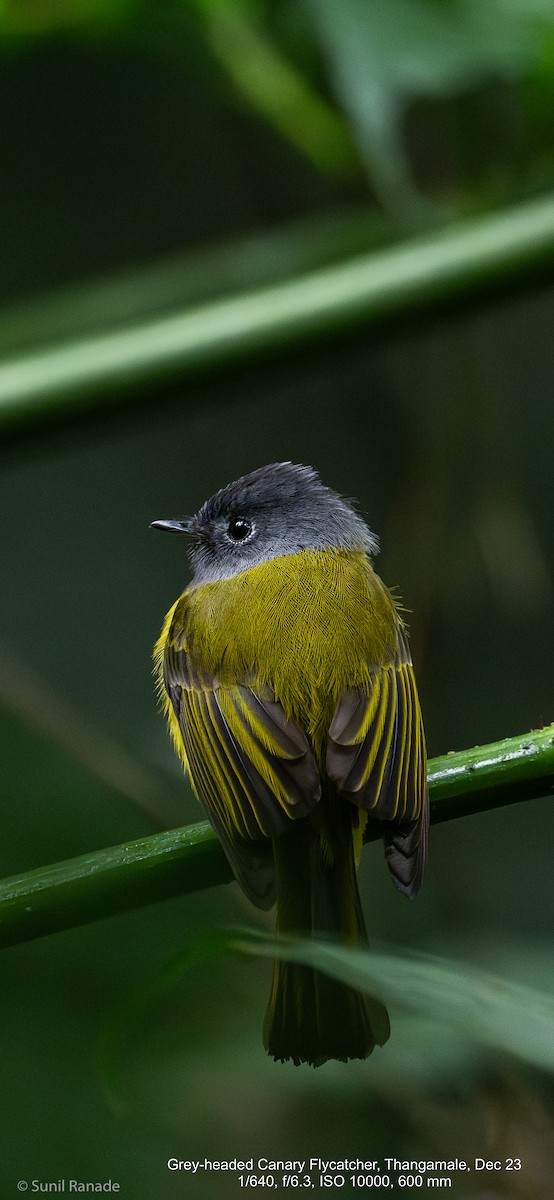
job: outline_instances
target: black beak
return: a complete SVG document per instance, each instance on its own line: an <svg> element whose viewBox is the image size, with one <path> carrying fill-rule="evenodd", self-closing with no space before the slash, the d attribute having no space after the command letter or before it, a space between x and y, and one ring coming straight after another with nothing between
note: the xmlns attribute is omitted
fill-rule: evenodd
<svg viewBox="0 0 554 1200"><path fill-rule="evenodd" d="M182 520L157 520L152 522L150 527L189 536L194 535L195 531L194 518L185 518Z"/></svg>

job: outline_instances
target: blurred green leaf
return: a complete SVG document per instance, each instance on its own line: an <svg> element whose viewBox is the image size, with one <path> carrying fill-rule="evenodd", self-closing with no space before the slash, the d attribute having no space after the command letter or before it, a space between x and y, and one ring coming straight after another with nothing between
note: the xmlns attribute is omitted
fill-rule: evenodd
<svg viewBox="0 0 554 1200"><path fill-rule="evenodd" d="M333 0L309 0L312 13L329 65L336 93L346 113L372 183L383 204L393 213L414 205L414 190L402 137L401 122L409 101L421 96L446 96L495 76L511 80L528 70L539 55L542 42L554 22L553 8L541 3L527 5L498 0L482 5L479 0L439 3L434 0L378 0L345 0L339 5Z"/></svg>
<svg viewBox="0 0 554 1200"><path fill-rule="evenodd" d="M540 1067L554 1070L554 999L549 995L475 968L435 957L382 955L317 940L272 940L251 931L230 941L230 945L245 953L305 964L383 1000L387 1004L396 1005L441 1024L449 1025L469 1039L492 1049L506 1051Z"/></svg>
<svg viewBox="0 0 554 1200"><path fill-rule="evenodd" d="M309 79L293 62L289 60L264 26L259 6L243 0L195 0L204 25L205 35L211 49L243 96L284 136L323 172L341 178L349 179L359 174L359 164L348 127L341 116L323 96L319 94Z"/></svg>

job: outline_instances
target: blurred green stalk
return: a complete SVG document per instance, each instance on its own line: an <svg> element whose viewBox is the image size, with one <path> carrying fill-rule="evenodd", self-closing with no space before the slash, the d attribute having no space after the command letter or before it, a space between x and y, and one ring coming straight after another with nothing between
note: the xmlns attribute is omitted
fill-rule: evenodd
<svg viewBox="0 0 554 1200"><path fill-rule="evenodd" d="M216 836L207 823L202 822L75 858L4 880L0 885L0 946L12 945L174 896L231 881L232 874ZM429 761L429 783L433 824L552 793L554 786L554 724L542 730L470 750L451 753ZM380 837L377 823L371 830L369 841Z"/></svg>
<svg viewBox="0 0 554 1200"><path fill-rule="evenodd" d="M14 424L63 410L79 415L83 406L120 402L122 390L231 363L338 331L420 312L424 308L476 293L490 285L528 278L536 269L554 264L554 197L548 196L528 203L339 263L278 284L250 290L174 313L129 324L112 331L78 337L21 355L0 363L0 422Z"/></svg>

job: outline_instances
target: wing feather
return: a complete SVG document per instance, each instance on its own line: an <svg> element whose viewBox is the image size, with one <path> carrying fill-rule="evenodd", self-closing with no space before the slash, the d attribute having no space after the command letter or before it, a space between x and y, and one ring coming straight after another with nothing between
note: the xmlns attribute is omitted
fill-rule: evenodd
<svg viewBox="0 0 554 1200"><path fill-rule="evenodd" d="M274 901L275 887L271 839L289 826L290 820L305 816L317 803L322 792L319 771L305 734L295 722L287 716L269 689L243 683L222 687L216 676L198 668L187 649L186 614L180 606L179 629L174 636L170 627L163 653L163 680L183 745L185 762L194 787L219 837L236 876L247 895L260 907L269 907Z"/></svg>
<svg viewBox="0 0 554 1200"><path fill-rule="evenodd" d="M421 713L410 653L404 633L399 628L397 650L394 662L372 672L369 685L348 690L340 697L330 726L326 763L328 772L345 798L382 821L387 864L396 885L409 896L415 896L421 884L426 857L429 816L425 743Z"/></svg>

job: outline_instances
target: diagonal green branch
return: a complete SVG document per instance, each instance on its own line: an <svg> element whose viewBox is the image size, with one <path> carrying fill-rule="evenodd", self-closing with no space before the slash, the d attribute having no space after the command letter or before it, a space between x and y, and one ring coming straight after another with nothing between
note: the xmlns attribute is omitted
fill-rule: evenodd
<svg viewBox="0 0 554 1200"><path fill-rule="evenodd" d="M403 243L305 274L296 278L146 321L136 321L110 331L61 342L0 363L0 422L10 425L63 410L79 414L83 405L114 403L114 391L121 402L121 390L225 365L357 326L368 328L385 319L401 317L444 302L480 292L488 285L530 278L538 267L554 266L554 197L547 196Z"/></svg>
<svg viewBox="0 0 554 1200"><path fill-rule="evenodd" d="M112 915L166 898L231 881L232 875L216 836L204 822L74 858L0 882L0 946L7 946ZM433 823L450 819L549 794L554 790L554 724L540 731L436 758L429 762L429 782ZM379 836L377 827L370 832L372 840Z"/></svg>

